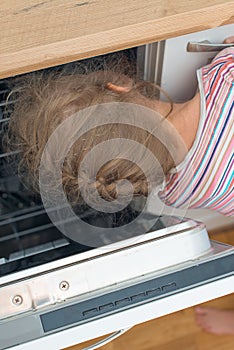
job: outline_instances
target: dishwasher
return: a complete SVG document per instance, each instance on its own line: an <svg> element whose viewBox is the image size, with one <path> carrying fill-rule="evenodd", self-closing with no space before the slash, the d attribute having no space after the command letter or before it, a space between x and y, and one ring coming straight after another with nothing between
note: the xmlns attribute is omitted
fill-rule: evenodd
<svg viewBox="0 0 234 350"><path fill-rule="evenodd" d="M210 241L204 224L193 219L176 216L158 215L150 211L142 216L138 223L138 229L135 233L115 242L107 242L103 237L103 246L96 248L74 242L63 235L52 223L40 199L22 185L12 163L7 162L8 157L13 156L0 149L0 312L0 349L41 349L45 347L56 350L111 333L110 340L136 324L180 310L234 292L234 247L214 241ZM10 117L9 110L5 112L6 103L14 105L14 101L7 101L8 91L7 79L0 82L0 138L4 134ZM112 228L112 221L87 211L83 214L85 220ZM137 48L137 59L145 64L147 47ZM138 208L128 208L132 215L138 216ZM146 229L149 221L153 223L150 230Z"/></svg>

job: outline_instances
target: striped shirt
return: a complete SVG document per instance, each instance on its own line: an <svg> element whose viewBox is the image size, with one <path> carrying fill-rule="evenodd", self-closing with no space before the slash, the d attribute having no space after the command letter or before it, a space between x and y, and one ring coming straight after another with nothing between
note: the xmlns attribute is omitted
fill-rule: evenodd
<svg viewBox="0 0 234 350"><path fill-rule="evenodd" d="M200 94L201 109L200 114L200 120L196 137L194 143L182 163L172 170L171 174L160 195L161 199L167 204L179 208L206 208L217 211L225 215L234 216L234 107L234 47L223 50L219 53L210 64L197 71Z"/></svg>

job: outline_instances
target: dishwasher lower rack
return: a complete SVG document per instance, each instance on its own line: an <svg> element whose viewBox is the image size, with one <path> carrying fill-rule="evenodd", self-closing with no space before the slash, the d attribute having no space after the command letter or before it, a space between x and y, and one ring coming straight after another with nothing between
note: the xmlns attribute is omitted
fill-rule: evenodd
<svg viewBox="0 0 234 350"><path fill-rule="evenodd" d="M22 185L17 173L17 151L11 152L4 151L3 140L15 103L10 93L10 87L14 87L15 77L0 80L0 276L25 269L30 267L37 266L78 253L87 251L92 248L85 245L72 242L64 236L61 233L51 222L43 206L40 198ZM139 59L138 48L132 48L126 50L76 62L68 63L60 66L44 69L42 73L46 74L52 71L58 73L62 72L66 74L75 73L82 74L96 70L110 69L117 60L121 67L122 73L132 76L141 75L142 67L137 63ZM91 217L90 213L85 213L81 218ZM38 74L36 72L28 74ZM28 76L26 74L20 77Z"/></svg>
<svg viewBox="0 0 234 350"><path fill-rule="evenodd" d="M234 248L218 242L210 242L204 226L191 220L185 220L176 224L166 226L167 218L160 218L166 227L150 232L146 235L139 236L137 242L133 239L126 240L124 244L106 246L104 252L102 248L95 249L1 277L0 282L0 349L40 349L45 346L51 349L57 349L87 340L110 332L155 318L177 310L233 292L234 288ZM169 218L170 223L174 218Z"/></svg>

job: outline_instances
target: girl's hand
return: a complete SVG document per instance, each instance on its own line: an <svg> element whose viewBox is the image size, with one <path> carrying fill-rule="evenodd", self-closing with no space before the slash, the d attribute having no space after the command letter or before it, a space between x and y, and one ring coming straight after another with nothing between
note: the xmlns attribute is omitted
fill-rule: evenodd
<svg viewBox="0 0 234 350"><path fill-rule="evenodd" d="M233 36L226 38L224 41L225 44L232 44L233 43L234 45L234 36Z"/></svg>

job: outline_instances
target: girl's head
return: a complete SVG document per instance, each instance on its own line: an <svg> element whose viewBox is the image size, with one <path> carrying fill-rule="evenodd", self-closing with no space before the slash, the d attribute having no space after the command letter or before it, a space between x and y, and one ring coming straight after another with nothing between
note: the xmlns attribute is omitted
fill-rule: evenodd
<svg viewBox="0 0 234 350"><path fill-rule="evenodd" d="M39 193L39 169L42 155L48 140L58 126L72 115L88 107L113 102L124 102L151 108L151 100L155 96L156 88L152 83L140 82L124 74L118 73L110 70L81 74L70 74L46 73L31 74L20 80L18 86L12 91L12 96L16 96L16 100L10 120L8 132L5 143L11 151L19 150L19 172L27 186ZM124 153L120 149L118 156L102 165L92 181L83 174L78 181L80 165L85 156L97 145L108 140L119 138L132 140L147 147L152 152L159 162L161 169L158 172L153 163L143 159L149 171L155 179L155 184L163 181L161 170L167 175L170 169L174 167L176 162L166 147L146 129L119 123L112 124L95 127L90 129L75 142L67 154L62 166L62 182L65 194L70 202L74 204L85 204L79 187L88 188L88 192L92 197L92 190L97 190L101 197L107 201L113 201L118 195L117 190L122 191L117 185L120 180L127 180L131 182L134 196L147 196L150 190L149 184L143 170L138 165L124 157ZM179 142L171 129L160 121L160 127L176 150L179 146ZM98 159L98 155L94 154L93 165ZM65 140L58 140L60 148ZM123 196L127 187L123 187L122 192ZM142 153L142 157L147 157Z"/></svg>

